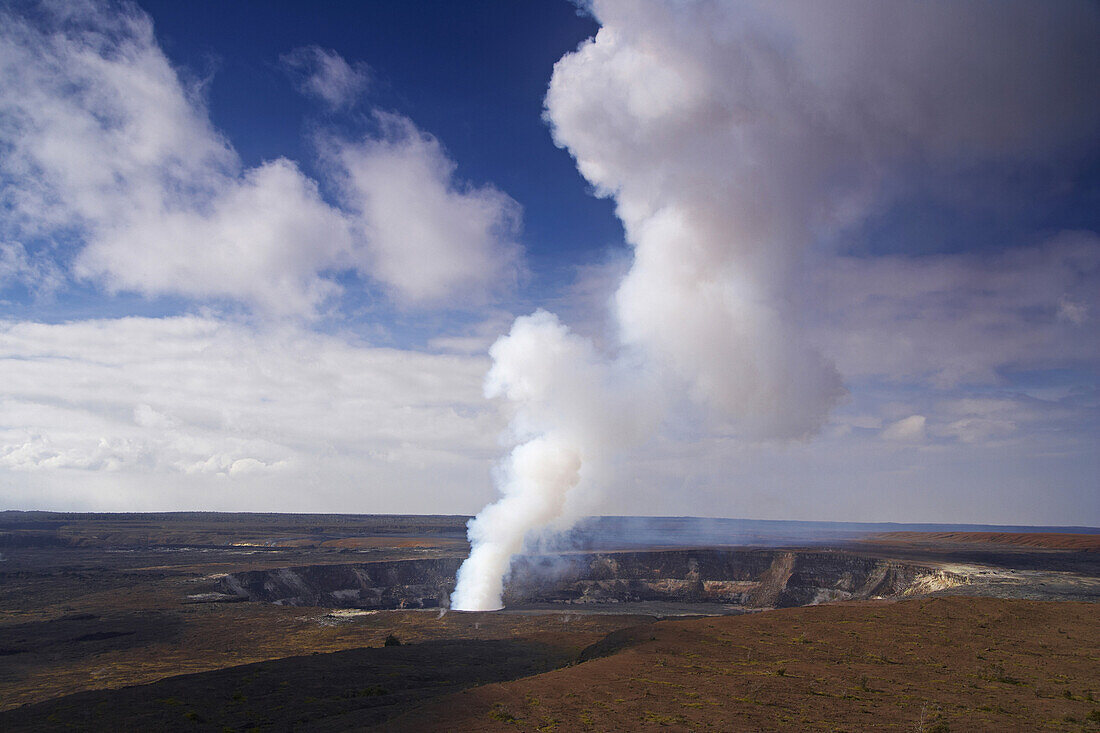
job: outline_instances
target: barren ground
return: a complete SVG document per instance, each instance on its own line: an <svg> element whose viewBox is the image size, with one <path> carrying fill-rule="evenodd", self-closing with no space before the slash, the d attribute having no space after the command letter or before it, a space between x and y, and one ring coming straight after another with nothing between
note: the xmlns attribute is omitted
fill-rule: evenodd
<svg viewBox="0 0 1100 733"><path fill-rule="evenodd" d="M892 546L911 545L921 547L942 547L956 544L1001 546L1006 545L1022 547L1069 550L1100 551L1100 534L1048 533L966 532L921 532L903 531L897 532L876 533L868 537L865 541Z"/></svg>
<svg viewBox="0 0 1100 733"><path fill-rule="evenodd" d="M934 534L871 538L848 546L851 551L986 568L980 584L950 590L958 595L890 602L824 605L735 616L658 620L693 608L649 603L469 614L428 610L362 612L250 602L199 602L219 573L305 565L464 555L463 518L309 517L266 515L5 516L0 515L0 730L339 730L375 727L397 730L848 730L1100 730L1100 644L1097 605L1071 599L1100 597L1099 554L1073 536L1003 540ZM392 633L403 645L382 646Z"/></svg>
<svg viewBox="0 0 1100 733"><path fill-rule="evenodd" d="M779 610L749 615L660 622L632 630L617 653L529 678L467 690L398 718L386 729L397 731L458 730L563 730L622 731L653 730L848 730L967 731L1100 730L1100 625L1094 604L947 597L887 603L842 604Z"/></svg>

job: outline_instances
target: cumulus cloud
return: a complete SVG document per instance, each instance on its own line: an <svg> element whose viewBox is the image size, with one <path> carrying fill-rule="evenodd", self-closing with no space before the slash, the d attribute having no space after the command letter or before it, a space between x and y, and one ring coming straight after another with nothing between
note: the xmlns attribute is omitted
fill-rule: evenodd
<svg viewBox="0 0 1100 733"><path fill-rule="evenodd" d="M5 196L13 209L4 220L32 230L99 223L124 216L131 207L161 207L168 188L200 194L237 169L237 161L228 145L209 124L197 86L183 84L155 42L150 18L136 11L116 12L89 4L44 7L34 23L11 11L5 12L0 42L0 106L5 122L2 131L6 152L3 161Z"/></svg>
<svg viewBox="0 0 1100 733"><path fill-rule="evenodd" d="M0 45L0 108L10 123L1 132L10 151L3 164L6 188L15 208L12 223L22 235L62 237L76 231L86 243L74 261L77 276L98 278L114 289L243 300L279 314L310 312L331 288L319 272L347 257L351 242L343 217L320 200L316 186L293 163L280 159L244 172L232 147L212 128L197 88L185 86L156 43L149 17L133 9L116 10L88 4L59 15L46 14L38 26L7 13Z"/></svg>
<svg viewBox="0 0 1100 733"><path fill-rule="evenodd" d="M0 496L9 504L28 506L35 501L21 486L34 474L86 502L99 472L110 472L119 482L166 484L189 479L197 490L209 490L219 479L247 481L225 484L219 505L245 509L258 499L268 506L304 506L297 496L302 486L324 477L333 480L328 508L402 507L391 501L394 487L403 487L405 501L427 510L434 505L459 511L468 496L482 493L502 419L480 394L485 358L422 354L355 344L295 328L258 330L209 317L131 318L51 324L22 322L0 323L0 402L5 419L0 429ZM129 507L122 500L115 508L193 506L191 498L175 502L159 488L150 488Z"/></svg>
<svg viewBox="0 0 1100 733"><path fill-rule="evenodd" d="M354 214L359 236L367 243L366 268L387 285L399 302L437 305L462 300L475 302L514 285L519 272L519 248L516 241L521 218L520 204L492 186L474 187L455 179L455 163L447 156L438 140L418 129L409 119L395 114L375 112L381 129L380 136L357 143L331 141L326 144L345 206Z"/></svg>
<svg viewBox="0 0 1100 733"><path fill-rule="evenodd" d="M126 219L100 222L97 235L78 256L74 269L77 275L99 279L113 290L125 290L150 295L169 293L204 298L226 298L248 302L271 314L311 314L322 301L339 289L323 272L330 268L346 268L353 260L353 244L345 218L321 200L316 183L304 176L294 163L280 159L246 171L240 178L227 182L204 208L183 207L166 201L152 209L132 211Z"/></svg>
<svg viewBox="0 0 1100 733"><path fill-rule="evenodd" d="M409 304L437 303L460 288L476 298L498 291L502 272L516 264L519 210L514 201L491 187L473 188L452 179L454 166L437 142L403 118L391 117L382 138L340 143L352 209L345 211L324 200L317 182L305 175L294 162L279 158L245 170L232 146L212 127L198 86L185 83L158 46L149 17L132 6L47 6L25 16L5 11L0 34L0 143L6 151L0 163L5 207L0 233L14 243L39 237L82 246L73 258L75 275L104 284L109 290L244 302L263 314L313 316L324 301L340 291L333 274L351 271L388 288ZM332 53L306 49L293 59L313 58L307 86L334 104L356 85L359 73Z"/></svg>
<svg viewBox="0 0 1100 733"><path fill-rule="evenodd" d="M369 81L369 73L366 65L362 63L351 65L335 51L315 46L308 46L295 49L279 58L300 92L319 99L332 109L342 109L352 106L366 89Z"/></svg>

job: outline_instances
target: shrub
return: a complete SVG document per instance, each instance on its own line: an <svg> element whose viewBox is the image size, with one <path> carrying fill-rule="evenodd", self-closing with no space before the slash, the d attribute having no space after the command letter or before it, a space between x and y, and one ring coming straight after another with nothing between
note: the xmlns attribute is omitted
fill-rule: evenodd
<svg viewBox="0 0 1100 733"><path fill-rule="evenodd" d="M503 722L515 724L521 721L505 709L502 704L496 703L489 712L488 715L491 719Z"/></svg>
<svg viewBox="0 0 1100 733"><path fill-rule="evenodd" d="M392 646L400 646L402 643L397 636L391 634L386 637L383 645L387 647Z"/></svg>

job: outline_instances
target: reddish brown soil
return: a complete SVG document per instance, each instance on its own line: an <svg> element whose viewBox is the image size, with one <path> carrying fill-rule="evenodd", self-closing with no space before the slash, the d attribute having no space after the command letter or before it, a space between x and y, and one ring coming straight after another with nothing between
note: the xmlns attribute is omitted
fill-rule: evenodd
<svg viewBox="0 0 1100 733"><path fill-rule="evenodd" d="M637 628L630 646L612 655L521 680L475 688L447 697L392 721L388 731L474 730L521 731L757 730L860 731L875 728L912 731L1100 730L1100 625L1094 604L949 597L890 603L841 604L789 609L744 616L668 621Z"/></svg>
<svg viewBox="0 0 1100 733"><path fill-rule="evenodd" d="M1100 534L1038 533L966 532L920 532L901 531L874 534L866 538L865 541L895 545L908 545L978 544L1011 545L1024 547L1092 551L1100 551Z"/></svg>

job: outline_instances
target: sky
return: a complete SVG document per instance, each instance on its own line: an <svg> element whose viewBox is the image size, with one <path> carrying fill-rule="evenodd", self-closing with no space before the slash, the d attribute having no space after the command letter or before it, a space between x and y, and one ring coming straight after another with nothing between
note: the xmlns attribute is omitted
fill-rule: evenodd
<svg viewBox="0 0 1100 733"><path fill-rule="evenodd" d="M579 6L566 2L10 2L0 6L0 508L109 511L188 510L475 514L502 495L538 498L523 509L537 526L595 513L823 520L1100 526L1100 6L1088 1L1024 2L601 0Z"/></svg>

